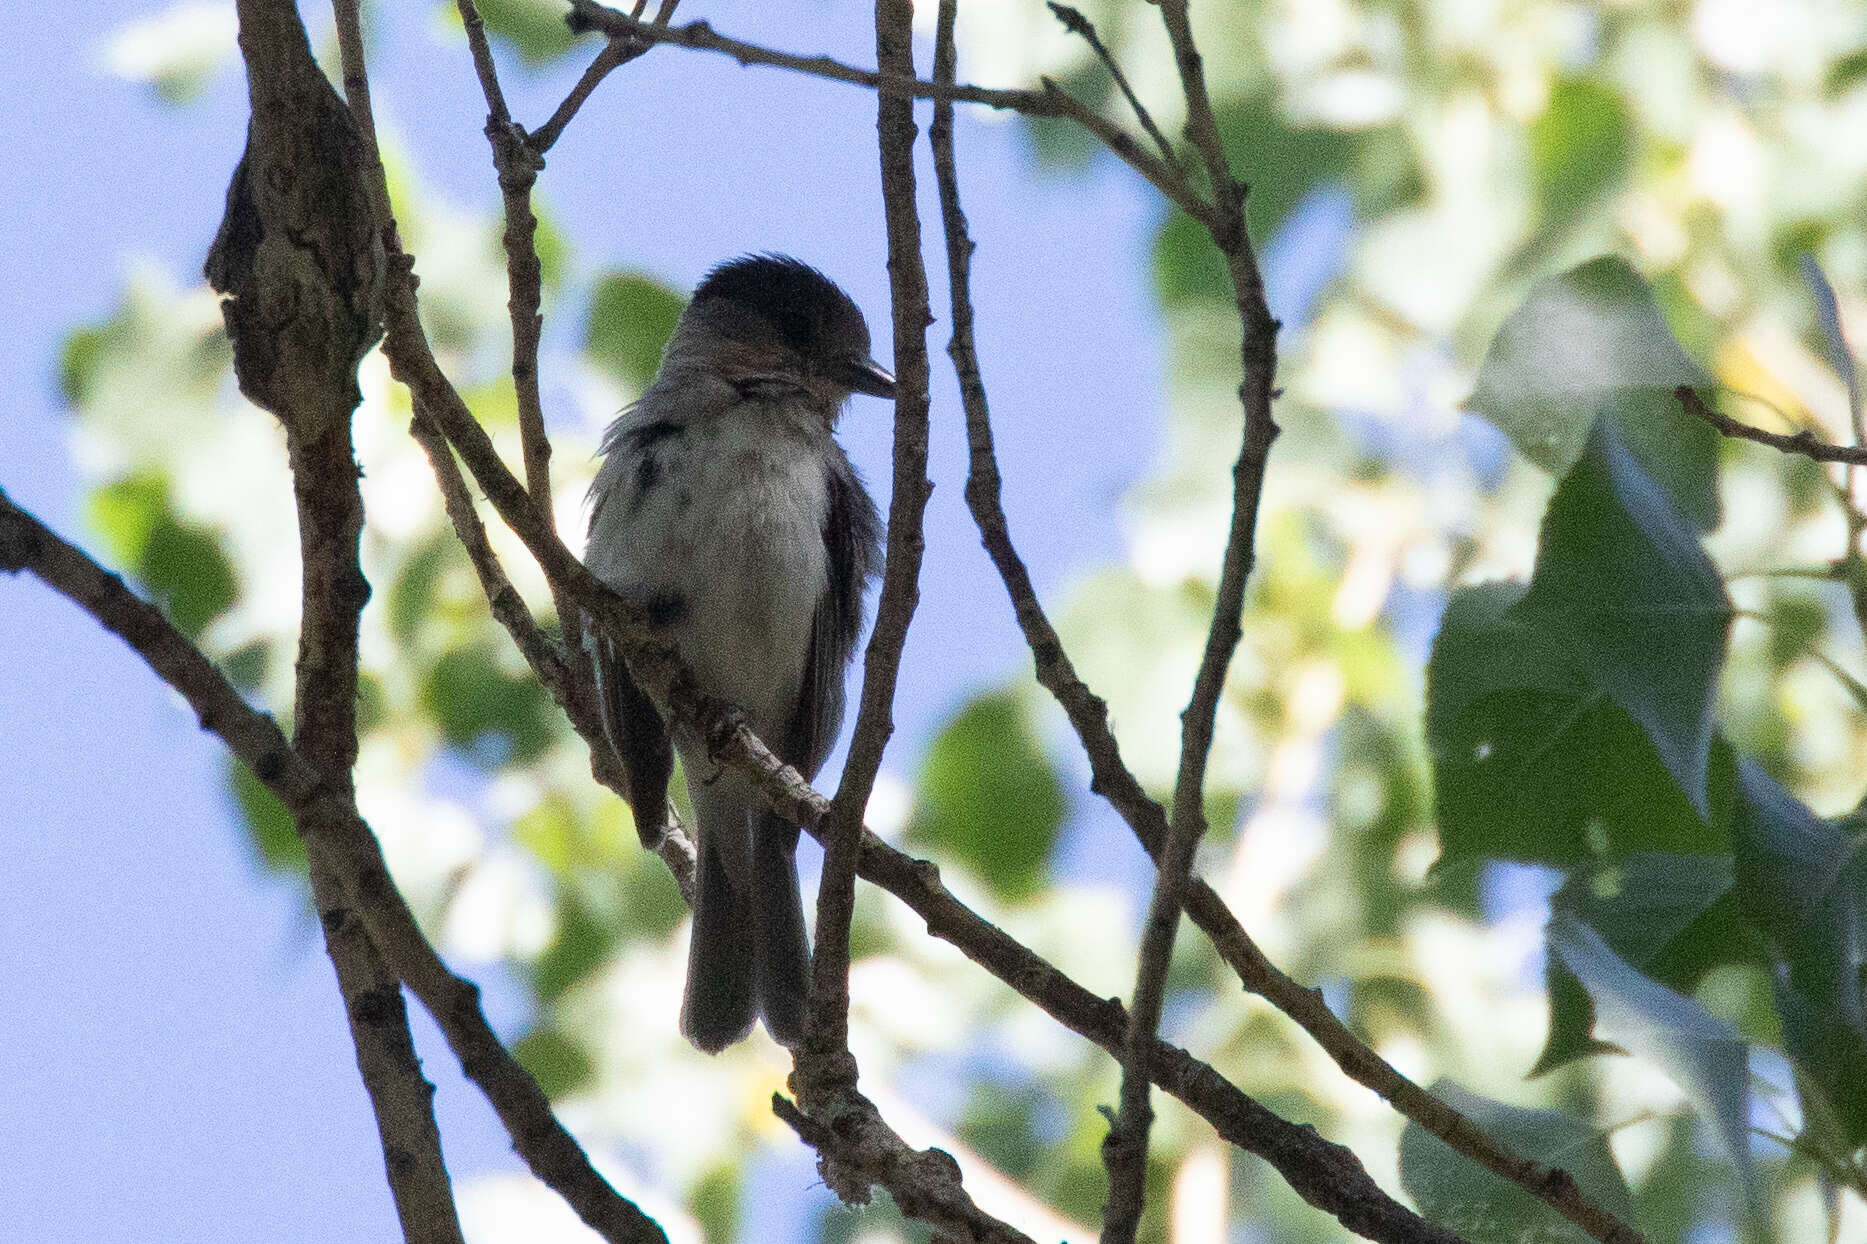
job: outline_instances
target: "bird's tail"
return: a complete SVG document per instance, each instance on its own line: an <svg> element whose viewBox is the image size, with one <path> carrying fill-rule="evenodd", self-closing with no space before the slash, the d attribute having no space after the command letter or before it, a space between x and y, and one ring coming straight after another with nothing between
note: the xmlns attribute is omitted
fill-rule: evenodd
<svg viewBox="0 0 1867 1244"><path fill-rule="evenodd" d="M757 1003L754 968L754 949L757 939L751 905L737 892L722 852L719 831L699 833L693 924L681 1021L681 1032L701 1051L714 1054L747 1036L756 1017Z"/></svg>
<svg viewBox="0 0 1867 1244"><path fill-rule="evenodd" d="M695 796L700 825L694 919L680 1029L697 1048L713 1054L743 1039L761 1014L773 1039L795 1048L804 1038L811 961L794 858L798 830L774 815L723 795L721 782Z"/></svg>
<svg viewBox="0 0 1867 1244"><path fill-rule="evenodd" d="M759 1008L770 1036L782 1045L796 1049L804 1039L811 968L811 953L803 915L795 855L799 829L771 812L757 812L753 830L753 906L756 931L755 978Z"/></svg>

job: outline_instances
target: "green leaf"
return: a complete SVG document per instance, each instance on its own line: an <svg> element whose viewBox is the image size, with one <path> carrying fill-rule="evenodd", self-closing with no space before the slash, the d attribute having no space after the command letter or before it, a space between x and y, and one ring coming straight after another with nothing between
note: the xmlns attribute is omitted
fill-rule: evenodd
<svg viewBox="0 0 1867 1244"><path fill-rule="evenodd" d="M694 1183L688 1195L687 1205L702 1229L703 1238L710 1244L721 1244L741 1238L739 1223L745 1168L743 1163L727 1161L715 1166Z"/></svg>
<svg viewBox="0 0 1867 1244"><path fill-rule="evenodd" d="M1491 342L1467 407L1504 431L1528 459L1555 475L1566 474L1583 452L1593 424L1605 413L1649 475L1663 484L1685 516L1702 531L1719 523L1715 476L1717 434L1679 409L1671 394L1679 385L1708 386L1712 379L1682 352L1643 280L1621 259L1603 256L1538 284L1520 307L1507 318Z"/></svg>
<svg viewBox="0 0 1867 1244"><path fill-rule="evenodd" d="M1511 615L1544 633L1647 733L1663 762L1701 814L1707 814L1713 703L1733 611L1721 579L1700 545L1697 533L1627 450L1608 420L1599 420L1590 434L1584 454L1559 486L1546 512L1531 584Z"/></svg>
<svg viewBox="0 0 1867 1244"><path fill-rule="evenodd" d="M1613 951L1634 967L1645 970L1733 886L1734 862L1727 856L1641 852L1590 877L1572 876L1556 895L1552 905L1556 910L1571 913L1601 936Z"/></svg>
<svg viewBox="0 0 1867 1244"><path fill-rule="evenodd" d="M1521 619L1517 607L1527 594L1522 585L1488 584L1456 591L1443 617L1427 671L1427 737L1433 760L1435 806L1442 850L1441 868L1464 859L1507 859L1569 867L1597 856L1615 860L1639 851L1712 852L1727 846L1715 819L1710 823L1693 807L1638 724L1603 691L1596 689L1559 640Z"/></svg>
<svg viewBox="0 0 1867 1244"><path fill-rule="evenodd" d="M1492 1173L1413 1122L1408 1123L1399 1142L1401 1183L1425 1217L1475 1244L1518 1244L1531 1239L1543 1244L1587 1244L1591 1237L1525 1189ZM1634 1220L1632 1198L1604 1133L1586 1121L1554 1111L1513 1107L1472 1093L1448 1079L1433 1084L1430 1091L1477 1123L1484 1131L1524 1158L1567 1172L1589 1199L1628 1223Z"/></svg>
<svg viewBox="0 0 1867 1244"><path fill-rule="evenodd" d="M1033 896L1043 885L1048 860L1067 807L1059 780L1031 732L1018 699L1010 692L982 695L955 717L931 743L919 779L920 798L907 840L917 847L933 849L968 865L1004 899L1013 901Z"/></svg>
<svg viewBox="0 0 1867 1244"><path fill-rule="evenodd" d="M1529 142L1532 176L1544 214L1556 221L1567 220L1625 179L1632 145L1632 125L1627 107L1617 90L1591 78L1570 78L1556 82L1544 111L1530 127Z"/></svg>
<svg viewBox="0 0 1867 1244"><path fill-rule="evenodd" d="M506 42L517 51L523 63L534 68L561 58L573 47L575 37L565 21L566 7L551 0L480 0L478 9L488 31Z"/></svg>
<svg viewBox="0 0 1867 1244"><path fill-rule="evenodd" d="M261 864L271 872L305 875L308 865L305 847L288 810L241 761L229 760L227 771L229 785Z"/></svg>
<svg viewBox="0 0 1867 1244"><path fill-rule="evenodd" d="M488 646L481 644L448 652L438 659L428 672L420 693L424 710L435 720L448 742L464 749L475 749L492 737L503 741L506 753L496 761L524 763L537 758L549 745L554 733L555 709L541 685L528 674L510 675L499 667Z"/></svg>
<svg viewBox="0 0 1867 1244"><path fill-rule="evenodd" d="M238 600L238 582L216 534L208 527L180 522L173 512L167 481L162 476L147 472L96 489L89 501L89 519L102 535L113 559L141 581L162 605L170 620L191 639Z"/></svg>
<svg viewBox="0 0 1867 1244"><path fill-rule="evenodd" d="M1578 869L1552 899L1552 910L1570 914L1595 931L1614 952L1642 973L1672 988L1689 991L1713 963L1737 957L1730 944L1737 940L1727 911L1723 920L1707 916L1731 891L1734 867L1729 856L1641 852L1602 867ZM1532 1074L1540 1074L1580 1056L1602 1051L1603 1044L1593 1036L1594 1008L1585 989L1554 953L1549 961L1550 1036Z"/></svg>
<svg viewBox="0 0 1867 1244"><path fill-rule="evenodd" d="M1756 1189L1749 1143L1749 1074L1746 1043L1729 1024L1711 1015L1700 1003L1660 985L1634 969L1571 912L1554 913L1547 932L1551 949L1589 992L1599 1021L1618 1045L1655 1063L1680 1087L1689 1102L1713 1128L1754 1203Z"/></svg>
<svg viewBox="0 0 1867 1244"><path fill-rule="evenodd" d="M575 1091L590 1081L596 1070L591 1056L579 1041L556 1026L535 1029L512 1044L513 1057L532 1075L547 1098L559 1099Z"/></svg>
<svg viewBox="0 0 1867 1244"><path fill-rule="evenodd" d="M646 387L658 368L662 354L686 302L680 293L647 276L629 273L607 275L597 282L592 299L584 346L590 357L637 391Z"/></svg>
<svg viewBox="0 0 1867 1244"><path fill-rule="evenodd" d="M603 919L583 902L576 887L565 887L561 892L556 915L557 926L551 942L531 965L532 981L538 998L546 1003L554 1001L609 960L619 941L619 931L614 924Z"/></svg>
<svg viewBox="0 0 1867 1244"><path fill-rule="evenodd" d="M238 585L232 567L214 533L206 527L170 521L158 523L151 532L137 574L163 602L165 611L178 628L192 638L237 601Z"/></svg>
<svg viewBox="0 0 1867 1244"><path fill-rule="evenodd" d="M1818 1090L1851 1149L1867 1139L1867 1076L1867 1011L1863 998L1863 973L1867 971L1867 840L1818 817L1748 760L1740 766L1738 807L1733 826L1739 898L1747 915L1763 933L1782 968L1775 981L1786 1046L1808 1089Z"/></svg>

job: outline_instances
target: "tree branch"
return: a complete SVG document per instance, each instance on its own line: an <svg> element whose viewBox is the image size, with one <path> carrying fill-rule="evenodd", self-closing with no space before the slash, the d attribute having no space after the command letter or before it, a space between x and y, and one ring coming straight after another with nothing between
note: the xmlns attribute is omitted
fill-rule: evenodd
<svg viewBox="0 0 1867 1244"><path fill-rule="evenodd" d="M1244 189L1233 180L1221 143L1187 17L1185 0L1161 0L1160 9L1172 44L1188 110L1187 131L1207 166L1216 214L1208 230L1227 260L1242 328L1242 381L1239 391L1245 419L1241 449L1234 471L1233 511L1208 638L1188 705L1182 716L1182 745L1168 833L1157 859L1157 876L1143 935L1128 1035L1124 1048L1120 1110L1103 1147L1111 1184L1103 1244L1132 1244L1142 1208L1151 1113L1144 1059L1159 1023L1168 968L1197 846L1205 831L1204 781L1224 679L1240 638L1244 588L1254 561L1253 541L1270 446L1278 431L1272 416L1276 324L1269 310L1243 215Z"/></svg>
<svg viewBox="0 0 1867 1244"><path fill-rule="evenodd" d="M560 1193L585 1222L612 1244L666 1244L660 1229L608 1186L553 1115L536 1083L502 1046L484 1016L476 985L451 973L425 938L388 873L378 843L349 796L326 781L287 740L271 718L248 705L220 671L153 606L134 595L121 581L0 494L0 571L29 570L124 641L193 708L202 727L218 736L298 821L318 826L317 835L354 913L390 970L413 991L436 1021L467 1075L484 1091L532 1172Z"/></svg>
<svg viewBox="0 0 1867 1244"><path fill-rule="evenodd" d="M958 1163L942 1149L914 1150L881 1123L872 1103L867 1111L870 1127L828 1127L779 1094L773 1093L773 1112L821 1155L822 1164L837 1171L840 1178L859 1182L861 1193L856 1203L868 1203L867 1187L875 1183L887 1188L901 1213L927 1223L944 1236L979 1244L1035 1244L1028 1236L979 1209L962 1187ZM842 1185L832 1183L830 1187L842 1194Z"/></svg>
<svg viewBox="0 0 1867 1244"><path fill-rule="evenodd" d="M1146 133L1154 142L1164 162L1176 170L1179 166L1174 150L1134 91L1115 58L1103 42L1089 18L1079 10L1068 5L1049 0L1048 7L1069 32L1082 37L1108 71Z"/></svg>
<svg viewBox="0 0 1867 1244"><path fill-rule="evenodd" d="M1674 390L1674 395L1686 412L1708 424L1723 436L1751 441L1818 462L1851 465L1867 465L1867 446L1841 446L1817 440L1810 431L1804 430L1791 434L1774 433L1746 424L1709 407L1691 386L1681 385Z"/></svg>
<svg viewBox="0 0 1867 1244"><path fill-rule="evenodd" d="M314 62L295 5L274 0L241 0L237 7L252 110L245 150L230 182L225 214L207 261L207 277L220 294L241 390L281 421L289 449L302 551L302 617L297 658L296 729L305 762L339 798L353 799L359 618L370 591L358 558L363 512L349 422L360 399L355 366L379 333L380 248L375 248L357 128ZM337 976L359 1068L375 1114L389 1182L404 1238L412 1244L458 1244L462 1237L432 1106L433 1089L420 1072L400 987L350 909L317 812L299 808L293 820L307 851L309 876L327 951Z"/></svg>
<svg viewBox="0 0 1867 1244"><path fill-rule="evenodd" d="M1042 80L1042 90L986 88L967 84L943 85L888 71L868 71L825 56L805 56L782 52L717 34L704 20L667 28L646 24L592 0L571 0L573 27L598 30L614 38L627 37L725 54L743 65L764 65L874 89L885 95L971 102L1027 115L1070 119L1083 126L1187 213L1204 224L1213 220L1212 207L1196 193L1178 167L1153 155L1128 134L1047 78Z"/></svg>

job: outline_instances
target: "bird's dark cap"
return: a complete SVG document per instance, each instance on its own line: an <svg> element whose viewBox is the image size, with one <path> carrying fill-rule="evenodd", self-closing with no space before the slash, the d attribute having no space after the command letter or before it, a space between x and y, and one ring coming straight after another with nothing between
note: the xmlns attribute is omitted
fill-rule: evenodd
<svg viewBox="0 0 1867 1244"><path fill-rule="evenodd" d="M714 299L730 301L760 316L794 351L810 356L836 345L857 346L866 352L868 335L865 321L853 301L833 281L811 265L785 255L767 253L742 256L724 262L712 269L693 293L695 305ZM859 333L859 343L848 340Z"/></svg>

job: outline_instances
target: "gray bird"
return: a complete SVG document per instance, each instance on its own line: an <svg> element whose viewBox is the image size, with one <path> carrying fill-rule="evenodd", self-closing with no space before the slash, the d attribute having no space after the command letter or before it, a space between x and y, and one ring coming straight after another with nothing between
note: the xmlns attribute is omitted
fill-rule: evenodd
<svg viewBox="0 0 1867 1244"><path fill-rule="evenodd" d="M832 431L852 392L892 398L895 378L871 358L868 328L854 301L819 271L790 257L757 254L725 262L707 274L679 321L651 388L607 429L595 484L586 561L592 571L675 641L703 690L743 707L754 731L807 779L815 777L835 742L843 716L845 671L863 623L865 591L880 565L881 517ZM676 725L671 746L661 710L632 681L615 647L587 630L595 662L606 733L623 763L639 831L651 848L663 838L673 750L681 755L697 824L698 858L693 931L680 1029L702 1051L716 1052L745 1037L760 1015L774 1040L795 1047L804 1035L810 956L794 856L799 830L764 808L749 782L710 759L704 741Z"/></svg>

